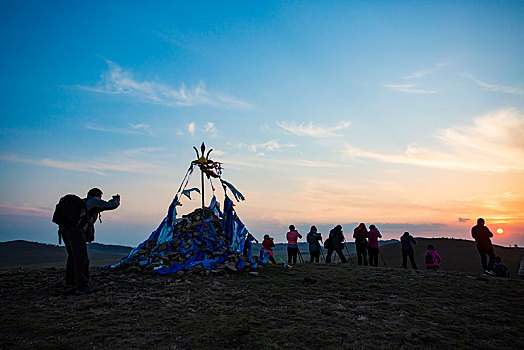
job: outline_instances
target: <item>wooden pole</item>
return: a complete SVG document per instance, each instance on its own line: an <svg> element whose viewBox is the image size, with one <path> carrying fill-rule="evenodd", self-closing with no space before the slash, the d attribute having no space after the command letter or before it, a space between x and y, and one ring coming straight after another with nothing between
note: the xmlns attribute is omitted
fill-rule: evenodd
<svg viewBox="0 0 524 350"><path fill-rule="evenodd" d="M202 215L204 215L204 173L202 169L200 169L201 171L201 181L202 187L201 191L202 197L202 211L203 211Z"/></svg>

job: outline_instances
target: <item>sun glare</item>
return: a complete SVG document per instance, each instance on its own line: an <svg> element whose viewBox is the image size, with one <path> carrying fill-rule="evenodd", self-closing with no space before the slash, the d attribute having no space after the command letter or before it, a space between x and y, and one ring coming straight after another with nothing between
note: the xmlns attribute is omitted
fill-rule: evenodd
<svg viewBox="0 0 524 350"><path fill-rule="evenodd" d="M502 228L498 228L496 232L499 234L503 234L504 230Z"/></svg>

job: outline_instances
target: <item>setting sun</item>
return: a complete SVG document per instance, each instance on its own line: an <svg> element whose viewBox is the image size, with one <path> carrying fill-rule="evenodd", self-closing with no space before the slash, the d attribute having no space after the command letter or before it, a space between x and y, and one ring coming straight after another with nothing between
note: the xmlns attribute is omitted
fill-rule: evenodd
<svg viewBox="0 0 524 350"><path fill-rule="evenodd" d="M502 228L498 228L496 232L499 234L503 234L504 230Z"/></svg>

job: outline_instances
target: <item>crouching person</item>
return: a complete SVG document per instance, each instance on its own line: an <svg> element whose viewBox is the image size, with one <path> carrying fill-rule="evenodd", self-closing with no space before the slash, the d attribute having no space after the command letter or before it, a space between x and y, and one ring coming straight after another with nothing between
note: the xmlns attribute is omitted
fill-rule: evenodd
<svg viewBox="0 0 524 350"><path fill-rule="evenodd" d="M89 261L86 243L94 241L94 224L102 211L116 209L120 203L120 195L115 195L111 200L107 201L102 199L102 191L97 188L92 188L87 194L87 198L82 200L84 204L80 212L80 219L76 225L68 226L59 226L59 234L63 239L68 255L66 266L66 285L72 288L69 293L76 294L83 294L92 293L93 289L89 285L89 275L88 271L89 265Z"/></svg>
<svg viewBox="0 0 524 350"><path fill-rule="evenodd" d="M276 261L274 257L273 249L275 246L273 239L273 238L266 234L262 243L260 253L259 261L264 264L266 264L269 260L272 264L276 264Z"/></svg>
<svg viewBox="0 0 524 350"><path fill-rule="evenodd" d="M429 270L433 270L438 271L440 267L440 264L442 260L440 256L435 250L434 246L430 244L430 245L427 246L427 250L425 254L425 260L426 268Z"/></svg>

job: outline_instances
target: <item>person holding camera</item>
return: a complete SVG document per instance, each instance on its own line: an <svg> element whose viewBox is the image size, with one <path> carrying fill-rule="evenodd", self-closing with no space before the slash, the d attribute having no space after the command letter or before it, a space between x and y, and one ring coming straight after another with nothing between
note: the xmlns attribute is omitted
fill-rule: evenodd
<svg viewBox="0 0 524 350"><path fill-rule="evenodd" d="M89 261L86 243L94 241L94 236L95 232L94 225L97 219L99 219L101 211L116 209L120 204L120 195L114 195L112 199L108 201L102 199L102 191L97 188L93 188L87 192L87 197L84 201L84 207L80 213L80 219L77 225L61 229L60 233L64 241L68 256L66 266L66 285L72 288L70 293L77 294L86 294L94 291L89 285L89 275L88 271L89 265Z"/></svg>
<svg viewBox="0 0 524 350"><path fill-rule="evenodd" d="M320 233L317 230L316 226L311 226L310 231L307 235L307 241L309 244L310 257L310 261L311 263L316 262L318 263L320 258L320 251L321 247L320 245L320 241L322 241L322 237Z"/></svg>

